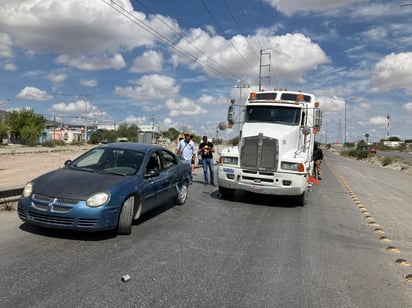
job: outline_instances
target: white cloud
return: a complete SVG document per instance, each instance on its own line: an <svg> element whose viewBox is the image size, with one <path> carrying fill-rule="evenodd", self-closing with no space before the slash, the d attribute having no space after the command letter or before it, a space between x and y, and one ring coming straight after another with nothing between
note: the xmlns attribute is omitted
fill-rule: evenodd
<svg viewBox="0 0 412 308"><path fill-rule="evenodd" d="M48 100L52 98L53 96L47 93L47 92L34 87L24 87L17 96L19 98L29 100L34 100L39 101Z"/></svg>
<svg viewBox="0 0 412 308"><path fill-rule="evenodd" d="M394 89L401 88L405 89L408 94L412 94L412 52L408 52L406 53L400 53L398 54L392 53L386 56L376 64L373 72L372 81L372 92L380 93L389 91Z"/></svg>
<svg viewBox="0 0 412 308"><path fill-rule="evenodd" d="M58 64L62 64L82 70L91 71L101 70L106 69L113 69L118 70L124 68L126 64L121 54L116 54L110 57L110 56L103 54L99 55L91 56L88 57L84 56L77 57L79 56L62 55L58 56L55 61Z"/></svg>
<svg viewBox="0 0 412 308"><path fill-rule="evenodd" d="M178 101L174 100L175 99L170 99L166 101L165 106L170 110L169 115L170 117L187 116L195 116L208 113L207 110L202 107L198 104L197 104L192 100L188 98L182 98Z"/></svg>
<svg viewBox="0 0 412 308"><path fill-rule="evenodd" d="M143 116L144 117L136 117L132 115L130 115L123 121L129 124L134 124L138 125L145 124L147 119L147 118Z"/></svg>
<svg viewBox="0 0 412 308"><path fill-rule="evenodd" d="M91 108L93 108L90 103L84 100L80 100L75 102L69 103L61 103L53 104L50 110L53 113L77 114L85 114L86 110L86 103L87 105L87 110L91 110Z"/></svg>
<svg viewBox="0 0 412 308"><path fill-rule="evenodd" d="M0 59L3 58L12 58L13 56L12 43L9 36L8 35L4 33L0 33ZM1 22L0 24L1 26Z"/></svg>
<svg viewBox="0 0 412 308"><path fill-rule="evenodd" d="M334 96L328 97L324 97L320 96L316 99L320 102L320 107L323 112L326 112L335 113L344 111L345 107L345 99L341 97Z"/></svg>
<svg viewBox="0 0 412 308"><path fill-rule="evenodd" d="M200 29L192 29L187 37L181 40L176 44L179 49L184 50L191 54L196 60L193 59L176 52L171 58L171 62L175 66L183 64L189 65L190 69L194 70L202 67L208 75L224 77L242 76L245 78L255 79L260 65L260 60L257 50L253 50L249 45L256 46L263 45L268 47L268 51L271 55L263 59L263 64L270 64L270 58L272 63L277 63L274 67L274 72L278 79L287 80L291 80L303 82L305 73L316 68L320 65L330 62L330 60L323 51L318 44L314 43L307 37L301 34L289 34L278 36L264 36L260 35L248 37L237 35L228 40L220 36L210 36L210 34Z"/></svg>
<svg viewBox="0 0 412 308"><path fill-rule="evenodd" d="M5 63L3 67L5 69L3 70L10 71L15 71L17 70L17 66L13 63Z"/></svg>
<svg viewBox="0 0 412 308"><path fill-rule="evenodd" d="M67 74L63 73L49 73L47 77L50 80L55 83L59 83L67 79Z"/></svg>
<svg viewBox="0 0 412 308"><path fill-rule="evenodd" d="M57 114L59 117L66 116L72 117L71 123L76 124L84 124L86 120L89 126L95 124L97 120L102 121L110 120L112 118L105 112L99 110L96 106L85 100L76 100L78 101L67 103L61 103L53 104L51 108L47 111L52 114ZM63 121L67 121L67 120L63 118Z"/></svg>
<svg viewBox="0 0 412 308"><path fill-rule="evenodd" d="M9 34L12 42L16 46L39 53L51 52L73 56L87 54L114 53L124 50L131 50L140 46L155 44L156 38L136 24L140 24L144 22L147 27L153 28L165 38L170 38L175 35L175 31L179 31L176 21L170 18L159 16L147 16L142 13L133 11L131 2L127 0L117 0L112 2L75 0L66 1L56 0L22 0L3 3L0 12L0 27L2 31ZM124 17L119 11L130 17L134 22ZM169 27L165 27L164 23L168 23ZM108 4L116 7L117 11Z"/></svg>
<svg viewBox="0 0 412 308"><path fill-rule="evenodd" d="M80 84L83 86L88 87L94 87L98 85L98 81L94 79L89 79L91 80L80 80Z"/></svg>
<svg viewBox="0 0 412 308"><path fill-rule="evenodd" d="M134 61L133 60L133 65L130 69L129 71L133 73L142 73L155 72L159 72L162 70L162 66L163 58L162 53L154 51L146 51L140 57L136 57Z"/></svg>
<svg viewBox="0 0 412 308"><path fill-rule="evenodd" d="M125 87L115 86L115 92L117 95L129 97L141 101L146 100L159 100L172 97L176 95L179 91L180 87L176 84L176 80L171 77L155 74L144 76L137 80L132 82L138 85L134 87Z"/></svg>
<svg viewBox="0 0 412 308"><path fill-rule="evenodd" d="M402 108L405 112L410 113L412 114L412 102L411 102L409 103L408 103L404 105L403 106Z"/></svg>
<svg viewBox="0 0 412 308"><path fill-rule="evenodd" d="M288 16L290 16L297 12L310 11L321 11L329 9L347 5L355 2L359 2L363 0L303 0L305 1L299 0L263 0L279 11Z"/></svg>
<svg viewBox="0 0 412 308"><path fill-rule="evenodd" d="M387 120L386 117L381 116L371 117L368 121L359 121L359 124L362 125L366 125L381 126L385 126L387 124Z"/></svg>

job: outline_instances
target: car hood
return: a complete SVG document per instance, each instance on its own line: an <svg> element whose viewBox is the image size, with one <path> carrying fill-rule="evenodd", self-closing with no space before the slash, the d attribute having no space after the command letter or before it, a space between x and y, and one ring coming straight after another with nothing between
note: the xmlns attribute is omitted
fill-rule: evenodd
<svg viewBox="0 0 412 308"><path fill-rule="evenodd" d="M33 193L55 197L81 199L86 199L95 193L100 192L110 191L113 186L130 181L130 177L110 174L95 173L67 168L62 168L45 174L33 180L34 186Z"/></svg>

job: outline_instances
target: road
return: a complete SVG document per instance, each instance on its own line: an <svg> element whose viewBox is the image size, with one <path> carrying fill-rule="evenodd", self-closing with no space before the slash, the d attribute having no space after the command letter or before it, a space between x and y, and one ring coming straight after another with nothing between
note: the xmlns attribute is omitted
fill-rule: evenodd
<svg viewBox="0 0 412 308"><path fill-rule="evenodd" d="M405 279L412 271L405 263L412 260L412 214L410 210L412 179L410 175L335 155L326 151L322 184L315 186L305 207L296 207L287 199L236 192L233 200L220 200L216 187L201 184L200 168L196 170L195 181L191 187L188 202L182 207L169 206L147 216L135 223L130 236L116 236L112 233L86 234L42 229L20 223L15 212L0 214L1 275L0 281L0 307L295 307L409 307L412 299L412 281ZM120 278L127 273L132 278L125 283Z"/></svg>

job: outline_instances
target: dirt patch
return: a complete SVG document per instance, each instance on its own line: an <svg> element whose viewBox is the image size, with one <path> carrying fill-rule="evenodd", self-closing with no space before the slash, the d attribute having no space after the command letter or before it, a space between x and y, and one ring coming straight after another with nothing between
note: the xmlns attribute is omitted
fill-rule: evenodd
<svg viewBox="0 0 412 308"><path fill-rule="evenodd" d="M401 159L395 158L393 158L389 164L385 165L383 165L383 161L382 157L374 156L370 157L369 157L365 160L370 163L381 166L381 167L398 171L411 175L412 175L412 164L406 162Z"/></svg>
<svg viewBox="0 0 412 308"><path fill-rule="evenodd" d="M0 190L7 188L19 186L24 186L27 182L44 173L63 167L65 161L69 159L73 159L88 150L84 148L71 148L71 149L51 151L49 152L25 152L5 154L0 154Z"/></svg>

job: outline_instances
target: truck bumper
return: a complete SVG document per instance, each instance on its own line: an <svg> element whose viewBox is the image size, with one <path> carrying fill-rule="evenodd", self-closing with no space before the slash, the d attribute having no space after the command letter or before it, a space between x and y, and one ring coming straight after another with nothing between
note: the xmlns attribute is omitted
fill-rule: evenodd
<svg viewBox="0 0 412 308"><path fill-rule="evenodd" d="M263 194L290 196L298 196L303 194L308 188L308 175L278 172L272 172L252 170L247 170L225 166L218 166L217 178L219 187L242 190Z"/></svg>

